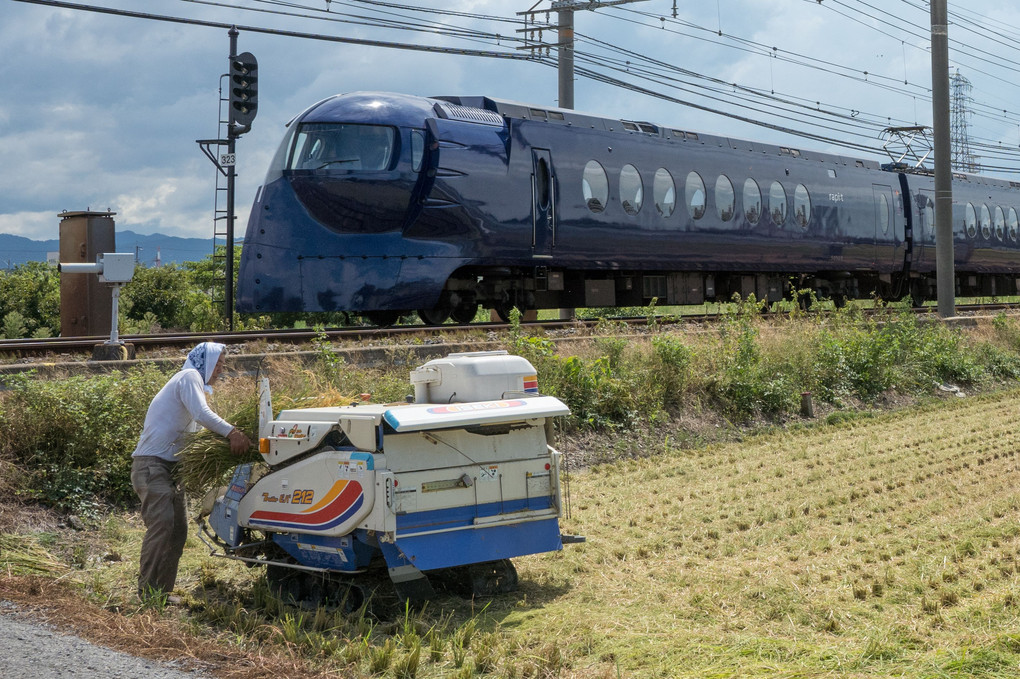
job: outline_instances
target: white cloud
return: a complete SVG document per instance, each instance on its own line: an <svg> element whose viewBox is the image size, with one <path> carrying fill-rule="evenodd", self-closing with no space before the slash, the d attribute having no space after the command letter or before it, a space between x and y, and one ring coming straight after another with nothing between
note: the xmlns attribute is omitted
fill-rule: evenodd
<svg viewBox="0 0 1020 679"><path fill-rule="evenodd" d="M38 240L56 239L59 235L58 230L60 219L55 211L48 211L44 212L22 212L10 214L0 214L0 233L10 234Z"/></svg>

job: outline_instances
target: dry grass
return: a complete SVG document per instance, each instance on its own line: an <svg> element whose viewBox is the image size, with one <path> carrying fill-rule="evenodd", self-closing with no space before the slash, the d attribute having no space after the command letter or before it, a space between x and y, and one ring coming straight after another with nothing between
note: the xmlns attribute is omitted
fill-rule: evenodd
<svg viewBox="0 0 1020 679"><path fill-rule="evenodd" d="M35 537L28 535L8 534L0 534L0 564L8 576L32 574L39 574L55 576L63 574L68 570L68 566L56 558L40 545Z"/></svg>
<svg viewBox="0 0 1020 679"><path fill-rule="evenodd" d="M403 624L381 622L359 635L356 621L327 634L301 629L295 613L262 619L253 634L196 621L205 590L232 601L249 588L258 573L208 556L194 537L189 540L179 585L194 608L142 611L131 601L141 532L137 517L114 520L97 539L121 557L114 562L93 559L71 574L100 608L46 579L0 579L0 596L26 602L49 616L66 607L72 612L59 615L87 637L152 658L192 657L217 676L364 676L375 663L383 677L407 675L416 647L420 656L417 677L573 677L838 676L842 677L1015 676L1020 662L1020 544L1018 480L1020 391L974 398L953 398L906 411L751 438L742 442L681 449L667 437L647 457L600 465L572 476L572 515L563 530L587 535L587 544L567 546L563 552L517 559L522 585L518 594L492 599L483 613L470 602L443 600L444 614L432 611ZM595 447L614 448L617 440L589 439ZM606 459L605 453L586 451L590 459ZM443 635L426 634L442 622Z"/></svg>
<svg viewBox="0 0 1020 679"><path fill-rule="evenodd" d="M1011 415L1020 409L1020 393L959 400L904 413L691 451L676 451L666 444L660 456L599 467L573 480L574 518L565 528L588 535L588 542L557 555L522 560L526 595L540 599L542 614L510 612L506 620L534 635L550 635L567 643L571 656L618 662L627 677L838 673L845 676L932 675L942 674L1008 676L1016 673L1020 638L1020 527L1017 523L1020 434ZM560 593L547 602L542 590Z"/></svg>
<svg viewBox="0 0 1020 679"><path fill-rule="evenodd" d="M76 588L66 583L38 577L0 577L0 598L18 603L20 608L64 631L75 633L92 642L140 657L167 662L225 679L272 679L295 676L323 679L327 677L356 677L357 673L341 674L320 672L283 648L272 647L242 648L235 646L222 634L211 634L209 629L196 629L185 620L151 611L140 611L127 616L119 609L109 610L84 601Z"/></svg>

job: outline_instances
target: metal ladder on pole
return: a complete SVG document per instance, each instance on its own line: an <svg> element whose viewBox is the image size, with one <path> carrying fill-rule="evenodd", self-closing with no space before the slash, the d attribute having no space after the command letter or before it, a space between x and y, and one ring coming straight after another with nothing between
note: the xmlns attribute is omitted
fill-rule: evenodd
<svg viewBox="0 0 1020 679"><path fill-rule="evenodd" d="M226 150L229 120L228 99L224 94L224 74L220 78L218 109L218 134L216 139L208 140L197 140L203 151L216 167L215 177L213 247L212 255L213 275L209 292L214 307L222 307L225 301L226 279L226 255L228 210L225 206L227 201L227 171L222 161L222 156ZM220 147L215 154L212 150L213 146ZM233 158L228 163L232 164Z"/></svg>

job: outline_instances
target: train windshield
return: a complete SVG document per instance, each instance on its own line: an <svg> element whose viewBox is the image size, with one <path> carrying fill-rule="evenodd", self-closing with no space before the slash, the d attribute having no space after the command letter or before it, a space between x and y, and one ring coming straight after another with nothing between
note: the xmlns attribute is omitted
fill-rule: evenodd
<svg viewBox="0 0 1020 679"><path fill-rule="evenodd" d="M326 169L345 170L380 171L389 169L394 156L396 133L394 128L386 126L331 123L305 123L298 128L292 153L287 170L321 170Z"/></svg>

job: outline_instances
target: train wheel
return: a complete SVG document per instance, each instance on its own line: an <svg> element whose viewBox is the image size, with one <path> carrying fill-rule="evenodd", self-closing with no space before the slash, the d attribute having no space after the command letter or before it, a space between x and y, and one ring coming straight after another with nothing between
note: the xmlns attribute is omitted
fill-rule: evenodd
<svg viewBox="0 0 1020 679"><path fill-rule="evenodd" d="M910 300L912 307L917 308L923 307L926 300L926 297L924 287L920 281L912 281L910 287Z"/></svg>
<svg viewBox="0 0 1020 679"><path fill-rule="evenodd" d="M452 309L440 307L436 307L431 309L419 309L417 313L425 324L435 326L442 325L450 317Z"/></svg>
<svg viewBox="0 0 1020 679"><path fill-rule="evenodd" d="M453 310L450 316L456 323L463 324L467 324L472 322L477 314L479 306L476 302L475 304L463 304L453 309Z"/></svg>
<svg viewBox="0 0 1020 679"><path fill-rule="evenodd" d="M516 307L513 305L503 305L501 304L493 307L493 310L501 321L509 324L511 312Z"/></svg>
<svg viewBox="0 0 1020 679"><path fill-rule="evenodd" d="M373 311L364 313L365 318L374 325L381 327L389 327L395 325L403 313L399 311Z"/></svg>

